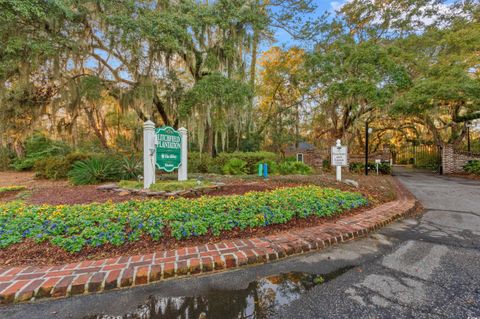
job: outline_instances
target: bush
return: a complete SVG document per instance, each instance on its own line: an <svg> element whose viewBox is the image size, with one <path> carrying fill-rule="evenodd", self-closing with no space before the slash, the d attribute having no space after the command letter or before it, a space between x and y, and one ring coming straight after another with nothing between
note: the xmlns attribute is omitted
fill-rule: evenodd
<svg viewBox="0 0 480 319"><path fill-rule="evenodd" d="M0 171L3 171L8 169L15 158L15 153L12 151L7 147L0 146Z"/></svg>
<svg viewBox="0 0 480 319"><path fill-rule="evenodd" d="M356 162L354 163L350 163L349 168L350 172L360 174L364 173L365 169L365 165L362 163ZM391 175L392 169L389 163L381 163L378 165L379 169L379 174L387 175ZM371 172L376 173L376 163L370 163L368 165L370 173Z"/></svg>
<svg viewBox="0 0 480 319"><path fill-rule="evenodd" d="M136 179L141 175L143 174L143 159L134 155L133 155L129 157L123 157L117 160L120 162L120 168L119 166L121 178L127 180L132 179Z"/></svg>
<svg viewBox="0 0 480 319"><path fill-rule="evenodd" d="M465 171L466 172L470 174L480 175L480 160L472 160L463 166L463 167Z"/></svg>
<svg viewBox="0 0 480 319"><path fill-rule="evenodd" d="M353 162L349 164L349 170L350 172L359 174L363 172L364 172L364 167L366 166L362 163L357 162Z"/></svg>
<svg viewBox="0 0 480 319"><path fill-rule="evenodd" d="M193 173L205 173L222 174L222 166L216 163L212 157L207 154L201 154L201 157L199 152L189 152L188 157L188 172Z"/></svg>
<svg viewBox="0 0 480 319"><path fill-rule="evenodd" d="M277 161L278 157L275 153L267 152L261 152L242 152L224 153L220 153L214 160L215 164L223 168L226 163L232 159L239 159L247 163L246 164L247 174L256 174L258 169L257 163L262 162L262 163L266 162L270 162Z"/></svg>
<svg viewBox="0 0 480 319"><path fill-rule="evenodd" d="M127 242L133 242L147 236L154 240L160 240L167 228L176 239L181 239L209 234L219 235L224 231L229 231L235 228L242 230L249 228L262 227L274 224L283 224L295 218L307 218L311 216L327 217L340 214L345 211L368 204L367 200L362 194L312 186L279 189L267 192L251 192L244 195L209 197L203 197L199 199L187 199L183 198L163 200L131 201L120 203L95 203L86 205L38 206L15 202L0 204L0 243L0 250L28 238L40 242L47 241L69 252L80 252L85 246L94 247L108 244L119 246Z"/></svg>
<svg viewBox="0 0 480 319"><path fill-rule="evenodd" d="M34 162L33 170L37 178L52 179L59 179L66 178L69 170L70 170L70 165L63 156L52 156L40 159Z"/></svg>
<svg viewBox="0 0 480 319"><path fill-rule="evenodd" d="M36 178L55 179L63 179L68 177L68 173L71 169L74 163L77 161L86 160L92 156L89 154L75 152L69 154L65 156L52 156L37 160L34 165L33 169L36 174Z"/></svg>
<svg viewBox="0 0 480 319"><path fill-rule="evenodd" d="M223 173L229 175L244 175L248 173L247 164L247 162L237 158L231 158L222 168Z"/></svg>
<svg viewBox="0 0 480 319"><path fill-rule="evenodd" d="M433 153L425 152L421 152L421 151L416 153L416 159L414 160L414 164L415 168L420 168L427 169L436 170L439 168L440 164L439 155L434 152Z"/></svg>
<svg viewBox="0 0 480 319"><path fill-rule="evenodd" d="M280 163L278 166L278 172L282 175L293 175L291 174L306 175L310 174L314 171L313 170L310 166L307 165L302 162L296 161L287 161Z"/></svg>
<svg viewBox="0 0 480 319"><path fill-rule="evenodd" d="M207 154L201 154L197 152L190 152L188 155L188 171L191 173L204 173L223 174L223 168L231 159L239 159L246 162L246 174L257 174L259 163L274 163L279 158L275 153L267 152L238 152L228 153L224 152L219 154L217 157L213 158Z"/></svg>
<svg viewBox="0 0 480 319"><path fill-rule="evenodd" d="M117 159L105 156L97 156L84 160L75 162L68 174L68 176L74 185L96 184L107 181L112 181L121 179L121 169Z"/></svg>
<svg viewBox="0 0 480 319"><path fill-rule="evenodd" d="M30 138L25 141L25 158L19 158L13 162L12 167L19 171L25 170L29 170L33 168L36 161L52 156L61 155L67 155L70 151L70 147L65 143L61 141L55 141L50 139L43 134L37 133Z"/></svg>

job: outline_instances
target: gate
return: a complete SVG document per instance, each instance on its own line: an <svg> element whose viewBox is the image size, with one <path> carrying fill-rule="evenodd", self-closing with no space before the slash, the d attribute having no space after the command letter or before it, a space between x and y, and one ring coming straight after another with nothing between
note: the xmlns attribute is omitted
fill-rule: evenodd
<svg viewBox="0 0 480 319"><path fill-rule="evenodd" d="M411 146L406 146L402 147L393 153L393 160L394 164L399 165L411 165L416 168L426 169L431 170L442 174L442 156L441 147L434 145L413 145Z"/></svg>

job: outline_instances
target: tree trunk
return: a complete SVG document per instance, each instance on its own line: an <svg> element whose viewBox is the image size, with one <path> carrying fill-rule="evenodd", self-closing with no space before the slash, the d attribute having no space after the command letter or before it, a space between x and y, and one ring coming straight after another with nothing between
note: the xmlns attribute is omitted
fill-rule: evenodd
<svg viewBox="0 0 480 319"><path fill-rule="evenodd" d="M157 110L160 115L164 125L167 126L171 126L171 124L163 104L156 94L155 92L153 102Z"/></svg>
<svg viewBox="0 0 480 319"><path fill-rule="evenodd" d="M252 92L252 96L249 102L247 113L247 123L246 127L247 139L249 139L250 135L252 118L253 114L253 105L254 99L256 71L256 66L258 46L259 40L259 32L257 28L254 28L254 32L252 42L252 55L250 69L250 87Z"/></svg>
<svg viewBox="0 0 480 319"><path fill-rule="evenodd" d="M108 145L106 138L102 133L100 129L99 129L93 114L93 111L87 108L86 107L85 112L89 121L90 125L94 131L95 134L101 143L104 148L107 149L109 148Z"/></svg>
<svg viewBox="0 0 480 319"><path fill-rule="evenodd" d="M205 150L206 153L210 153L211 156L214 157L216 156L214 141L214 131L212 126L211 125L207 123L206 125L207 143Z"/></svg>

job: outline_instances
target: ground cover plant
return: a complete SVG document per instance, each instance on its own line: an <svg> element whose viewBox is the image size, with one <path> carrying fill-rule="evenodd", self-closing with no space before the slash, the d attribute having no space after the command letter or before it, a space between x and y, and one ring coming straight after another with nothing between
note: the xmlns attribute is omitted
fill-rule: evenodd
<svg viewBox="0 0 480 319"><path fill-rule="evenodd" d="M191 189L197 187L204 187L212 185L212 183L208 181L191 179L186 181L173 181L175 180L158 181L150 186L150 190L157 191L177 191ZM143 186L143 182L123 180L118 183L121 188L132 189L142 189L144 185Z"/></svg>
<svg viewBox="0 0 480 319"><path fill-rule="evenodd" d="M7 186L5 187L0 187L0 193L3 193L13 191L17 191L22 190L26 188L25 186Z"/></svg>
<svg viewBox="0 0 480 319"><path fill-rule="evenodd" d="M285 223L295 218L306 218L310 216L326 217L336 215L351 209L367 205L368 201L361 194L314 186L300 186L302 187L282 188L267 192L251 192L244 195L211 197L203 197L196 199L188 199L182 198L165 200L131 201L120 203L111 203L80 205L60 205L56 206L44 205L26 205L20 202L11 202L0 205L0 248L5 248L29 238L38 242L47 241L71 253L81 251L85 246L96 247L109 243L116 246L140 240L144 235L158 241L168 232L178 240L209 234L218 235L224 231L252 228Z"/></svg>

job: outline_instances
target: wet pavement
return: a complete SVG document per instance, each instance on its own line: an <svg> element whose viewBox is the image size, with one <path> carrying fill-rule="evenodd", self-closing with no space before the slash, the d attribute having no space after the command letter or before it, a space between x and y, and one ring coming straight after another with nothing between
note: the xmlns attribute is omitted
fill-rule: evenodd
<svg viewBox="0 0 480 319"><path fill-rule="evenodd" d="M321 251L288 259L274 263L247 268L230 272L162 282L152 285L88 296L18 305L0 308L0 318L193 318L369 318L471 318L480 317L480 182L411 171L397 172L399 178L422 202L426 210L424 215L394 223L367 238L354 241Z"/></svg>
<svg viewBox="0 0 480 319"><path fill-rule="evenodd" d="M352 267L345 267L330 273L321 275L297 272L283 273L262 278L249 283L247 287L234 290L211 289L204 294L197 296L166 297L150 296L145 303L131 312L118 317L123 318L147 318L151 319L202 318L266 318L276 313L282 307L300 298L302 294L317 285L323 284L337 277L350 269ZM111 319L110 315L99 314L86 317L84 319Z"/></svg>

